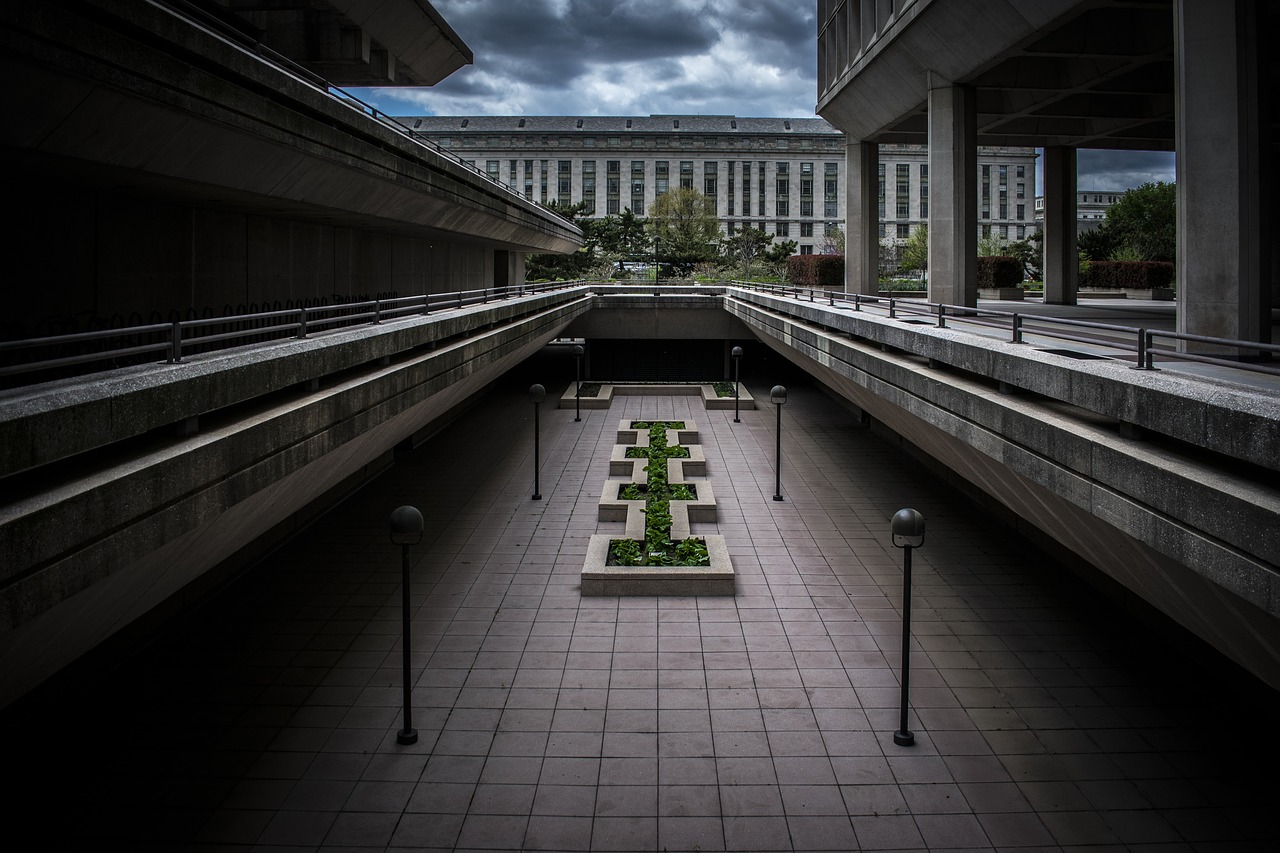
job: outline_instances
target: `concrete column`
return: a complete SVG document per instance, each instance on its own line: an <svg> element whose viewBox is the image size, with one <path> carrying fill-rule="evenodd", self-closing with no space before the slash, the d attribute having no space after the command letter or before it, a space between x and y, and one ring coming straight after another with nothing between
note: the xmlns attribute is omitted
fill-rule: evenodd
<svg viewBox="0 0 1280 853"><path fill-rule="evenodd" d="M928 100L928 133L930 188L928 299L932 302L976 306L977 296L976 254L977 250L977 162L975 93L971 88L947 84L931 85Z"/></svg>
<svg viewBox="0 0 1280 853"><path fill-rule="evenodd" d="M850 142L846 147L846 223L845 292L872 295L878 293L879 232L877 200L878 177L877 172L879 158L878 143Z"/></svg>
<svg viewBox="0 0 1280 853"><path fill-rule="evenodd" d="M1233 339L1270 342L1270 238L1262 247L1260 138L1253 3L1215 0L1175 0L1177 232L1177 323L1179 332ZM1200 351L1213 349L1199 344L1185 344L1186 349Z"/></svg>
<svg viewBox="0 0 1280 853"><path fill-rule="evenodd" d="M1077 154L1074 148L1062 146L1046 146L1044 161L1045 165L1044 188L1045 205L1044 228L1044 273L1045 303L1073 305L1078 301L1077 207Z"/></svg>

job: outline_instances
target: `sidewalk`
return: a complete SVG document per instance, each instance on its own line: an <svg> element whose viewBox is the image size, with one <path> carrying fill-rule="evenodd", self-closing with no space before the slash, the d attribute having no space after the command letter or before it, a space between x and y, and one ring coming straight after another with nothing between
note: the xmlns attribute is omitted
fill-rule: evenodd
<svg viewBox="0 0 1280 853"><path fill-rule="evenodd" d="M1280 841L1272 709L1239 705L1240 696L900 455L798 375L781 377L791 391L783 413L782 502L772 501L775 410L704 412L693 397L622 397L607 411L541 410L541 501L532 501L532 412L524 390L538 380L557 398L571 362L546 356L506 377L474 410L337 509L140 658L24 730L6 724L7 774L24 788L9 814L11 830L35 830L48 845L73 838L126 849L969 850L1260 850ZM575 587L590 534L621 531L621 523L596 522L596 504L619 419L694 419L700 428L720 520L694 529L726 535L739 579L735 598L582 598ZM388 541L388 516L400 504L415 504L426 518L426 537L413 551L414 746L400 746L400 554ZM898 716L902 553L889 546L888 518L901 507L916 507L927 518L927 539L914 555L911 749L893 745ZM762 401L775 377L748 385Z"/></svg>

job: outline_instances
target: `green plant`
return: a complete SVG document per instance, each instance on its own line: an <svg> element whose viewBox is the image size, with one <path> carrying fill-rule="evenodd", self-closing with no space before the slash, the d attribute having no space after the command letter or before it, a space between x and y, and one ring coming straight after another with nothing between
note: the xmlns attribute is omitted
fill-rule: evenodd
<svg viewBox="0 0 1280 853"><path fill-rule="evenodd" d="M643 489L636 484L627 484L619 489L619 498L633 500L643 496L645 503L645 538L643 543L632 540L612 540L609 553L616 565L638 565L683 566L706 565L710 559L703 540L683 540L677 544L670 540L672 524L669 500L696 500L696 491L688 484L669 485L667 459L674 457L688 457L688 449L678 445L668 446L667 430L684 428L684 422L658 422L632 421L631 428L649 430L649 447L632 447L626 455L630 458L649 458L646 466L647 484Z"/></svg>
<svg viewBox="0 0 1280 853"><path fill-rule="evenodd" d="M731 382L723 381L713 383L713 388L718 397L732 397L735 393L735 384Z"/></svg>

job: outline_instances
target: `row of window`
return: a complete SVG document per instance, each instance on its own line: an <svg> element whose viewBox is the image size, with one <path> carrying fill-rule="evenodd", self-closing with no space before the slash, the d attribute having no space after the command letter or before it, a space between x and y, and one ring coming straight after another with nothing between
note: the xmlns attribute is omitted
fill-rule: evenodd
<svg viewBox="0 0 1280 853"><path fill-rule="evenodd" d="M733 137L728 138L684 136L677 137L674 143L669 137L633 136L608 136L603 139L605 147L652 148L716 148L763 149L786 150L790 149L811 150L818 148L839 149L844 147L844 138L803 138ZM508 137L491 136L485 139L485 148L492 149L523 147L595 148L599 143L595 136L565 137L515 135ZM436 144L446 148L455 147L455 139L447 137L436 137ZM464 138L457 147L478 148L476 138Z"/></svg>
<svg viewBox="0 0 1280 853"><path fill-rule="evenodd" d="M1026 238L1028 230L1026 226L1021 224L1014 226L1006 224L996 224L985 223L980 225L981 236L988 238L995 234L1007 240L1015 239L1022 240ZM913 228L911 223L900 222L894 225L894 236L899 240L909 238ZM889 236L889 223L879 222L879 238L885 238ZM917 223L916 227L924 223Z"/></svg>
<svg viewBox="0 0 1280 853"><path fill-rule="evenodd" d="M895 198L894 219L901 220L911 219L911 164L901 163L895 165ZM997 178L997 219L1008 219L1010 207L1008 201L1008 165L995 166ZM929 181L928 164L918 164L917 193L918 218L927 219L929 215ZM992 219L992 165L985 163L982 167L980 219ZM881 163L878 168L878 215L882 220L888 218L886 164ZM1015 185L1015 196L1018 201L1026 198L1026 180L1018 180ZM1017 220L1027 219L1025 202L1014 205ZM1025 166L1019 165L1015 167L1016 178L1025 179Z"/></svg>
<svg viewBox="0 0 1280 853"><path fill-rule="evenodd" d="M729 216L765 216L768 161L742 161L738 185L739 170L737 161L727 161L725 174L727 178L726 211ZM549 202L548 163L556 164L556 200L571 203L573 160L512 160L507 161L508 169L507 184L519 188L522 175L524 196L545 204ZM695 161L677 161L676 186L689 189L697 188L714 201L716 216L720 215L720 161L703 161L700 186L696 181ZM792 216L791 161L780 161L773 166L774 216ZM607 216L620 213L622 206L622 169L624 161L608 159L605 163L605 204ZM823 163L822 211L825 218L839 217L839 163ZM815 162L799 162L799 217L815 217ZM631 160L629 176L630 209L638 215L645 215L645 191L647 160ZM576 201L587 204L589 216L597 209L596 160L582 160L581 165L581 197ZM671 160L653 161L654 196L659 196L671 189ZM485 172L496 180L501 180L501 159L485 160ZM753 191L752 171L757 175Z"/></svg>

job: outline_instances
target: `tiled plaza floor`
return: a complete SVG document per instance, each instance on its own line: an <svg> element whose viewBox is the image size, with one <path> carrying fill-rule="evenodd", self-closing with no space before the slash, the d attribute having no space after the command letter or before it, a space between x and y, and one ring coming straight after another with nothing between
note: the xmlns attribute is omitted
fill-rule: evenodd
<svg viewBox="0 0 1280 853"><path fill-rule="evenodd" d="M334 511L141 657L32 724L6 726L10 840L36 837L30 849L156 849L945 850L1273 850L1278 838L1274 704L1247 703L1172 646L1143 638L1144 630L885 444L817 390L792 376L784 418L783 502L772 501L775 410L704 413L694 397L620 397L609 412L542 409L541 501L532 501L532 417L524 390L537 375L517 371L461 420ZM694 529L726 535L738 577L738 595L724 598L582 598L576 584L590 535L622 529L595 517L617 421L626 417L694 419L700 427L720 520ZM898 717L902 553L888 545L888 518L909 505L927 517L927 542L915 552L911 697L915 747L894 746ZM388 515L399 504L417 505L426 517L426 539L412 551L414 744L400 747L400 555L388 540Z"/></svg>

